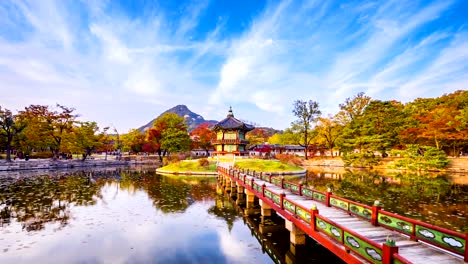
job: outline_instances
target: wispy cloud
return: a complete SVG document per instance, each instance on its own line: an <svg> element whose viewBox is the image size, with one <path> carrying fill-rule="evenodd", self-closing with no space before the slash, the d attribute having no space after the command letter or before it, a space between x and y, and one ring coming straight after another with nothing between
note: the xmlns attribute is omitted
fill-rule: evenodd
<svg viewBox="0 0 468 264"><path fill-rule="evenodd" d="M132 127L138 127L173 105L183 103L211 120L224 117L228 105L233 105L236 115L263 125L286 128L293 119L291 112L292 101L296 99L318 100L324 113L333 113L344 99L362 91L378 99L394 99L407 101L419 96L436 96L459 89L466 89L468 81L468 33L465 20L456 15L464 5L462 1L435 1L431 2L383 1L337 3L319 0L270 2L263 11L245 19L247 26L243 32L230 33L228 20L218 19L219 14L210 13L210 1L188 1L176 6L175 10L164 9L158 3L138 7L138 11L127 10L114 1L83 1L79 2L47 1L0 1L0 75L3 106L15 110L33 103L48 104L60 103L76 107L83 117L103 125L114 124L124 131ZM216 18L202 20L208 16Z"/></svg>

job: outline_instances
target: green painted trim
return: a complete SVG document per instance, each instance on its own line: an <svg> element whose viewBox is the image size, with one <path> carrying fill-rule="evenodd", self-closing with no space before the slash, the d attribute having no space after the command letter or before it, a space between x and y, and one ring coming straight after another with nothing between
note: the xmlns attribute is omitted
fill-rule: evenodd
<svg viewBox="0 0 468 264"><path fill-rule="evenodd" d="M461 238L452 236L442 232L429 228L418 225L416 225L416 237L417 237L422 239L449 249L455 251L460 254L463 255L465 251L466 245L466 240Z"/></svg>
<svg viewBox="0 0 468 264"><path fill-rule="evenodd" d="M346 246L354 251L369 261L373 263L378 263L378 264L382 263L382 259L383 255L382 249L375 247L371 245L365 241L360 239L361 238L356 237L345 231L344 232L344 241Z"/></svg>
<svg viewBox="0 0 468 264"><path fill-rule="evenodd" d="M411 235L413 230L413 227L411 222L405 221L403 220L379 213L378 218L378 223L381 225L387 226L389 227Z"/></svg>

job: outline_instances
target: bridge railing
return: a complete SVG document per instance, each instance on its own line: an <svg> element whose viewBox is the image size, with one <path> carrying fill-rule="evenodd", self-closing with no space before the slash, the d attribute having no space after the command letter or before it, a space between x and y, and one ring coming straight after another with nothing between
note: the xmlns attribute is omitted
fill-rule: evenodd
<svg viewBox="0 0 468 264"><path fill-rule="evenodd" d="M274 177L265 173L246 170L241 170L242 172L232 169L228 170L224 169L226 173L235 176L243 175L243 181L264 196L265 188L256 183L254 185L254 180L250 180L245 176L249 175L288 190L299 195L305 196L324 204L333 207L369 221L376 226L378 225L409 236L414 240L420 240L432 245L462 256L467 263L468 261L468 251L467 247L468 235L428 224L423 222L405 217L382 210L379 206L370 206L356 202L334 195L330 192L323 192L298 184L285 181L283 177ZM280 205L282 209L285 205L280 195L269 190L276 204ZM304 220L307 214L298 215L296 211L294 213ZM291 200L285 199L287 205L294 204ZM301 212L307 209L299 207L296 203L296 208L300 208Z"/></svg>
<svg viewBox="0 0 468 264"><path fill-rule="evenodd" d="M296 219L304 223L310 227L309 229L304 231L308 233L313 232L319 232L323 233L345 247L346 249L351 251L372 263L381 263L385 254L385 249L390 250L384 245L380 245L365 237L358 234L347 228L342 226L323 216L321 216L316 208L307 208L290 199L283 193L279 193L266 187L265 185L257 182L253 179L248 179L247 174L230 171L225 172L225 173L245 184L243 185L258 196L265 198L272 204L278 207L278 211L291 215ZM411 263L400 256L389 251L388 256L387 263L397 263L395 260L401 261L398 263Z"/></svg>

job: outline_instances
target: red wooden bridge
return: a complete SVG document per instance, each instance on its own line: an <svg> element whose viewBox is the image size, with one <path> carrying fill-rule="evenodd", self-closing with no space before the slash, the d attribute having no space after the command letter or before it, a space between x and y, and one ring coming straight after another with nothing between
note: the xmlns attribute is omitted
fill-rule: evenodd
<svg viewBox="0 0 468 264"><path fill-rule="evenodd" d="M421 263L468 263L468 251L466 246L468 238L468 234L459 233L405 217L382 210L378 205L370 206L342 198L334 195L330 192L322 192L297 184L286 181L282 178L252 171L252 172L223 167L218 167L219 179L226 186L244 191L247 197L247 201L253 201L254 195L258 198L262 207L262 211L271 209L286 219L286 226L291 232L291 243L297 242L296 234L308 235L348 263Z"/></svg>

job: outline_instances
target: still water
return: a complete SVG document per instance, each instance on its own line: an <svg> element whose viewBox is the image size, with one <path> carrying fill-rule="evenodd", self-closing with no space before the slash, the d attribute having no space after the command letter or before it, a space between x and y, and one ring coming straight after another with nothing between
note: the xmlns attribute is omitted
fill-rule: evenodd
<svg viewBox="0 0 468 264"><path fill-rule="evenodd" d="M309 169L306 177L294 177L287 180L294 182L299 182L325 192L329 187L333 193L342 197L369 205L373 204L375 200L379 200L383 209L395 213L455 231L468 233L468 175L459 173L446 174L426 173L410 173L379 171L331 169L312 168Z"/></svg>
<svg viewBox="0 0 468 264"><path fill-rule="evenodd" d="M109 169L98 171L64 171L27 173L19 172L0 175L0 263L275 263L283 263L287 260L293 263L340 263L338 258L309 239L306 247L291 248L288 233L281 218L275 217L265 220L259 216L243 217L241 210L228 195L216 191L216 178L178 177L157 175L154 168L136 169ZM259 227L269 225L269 231L261 234Z"/></svg>

